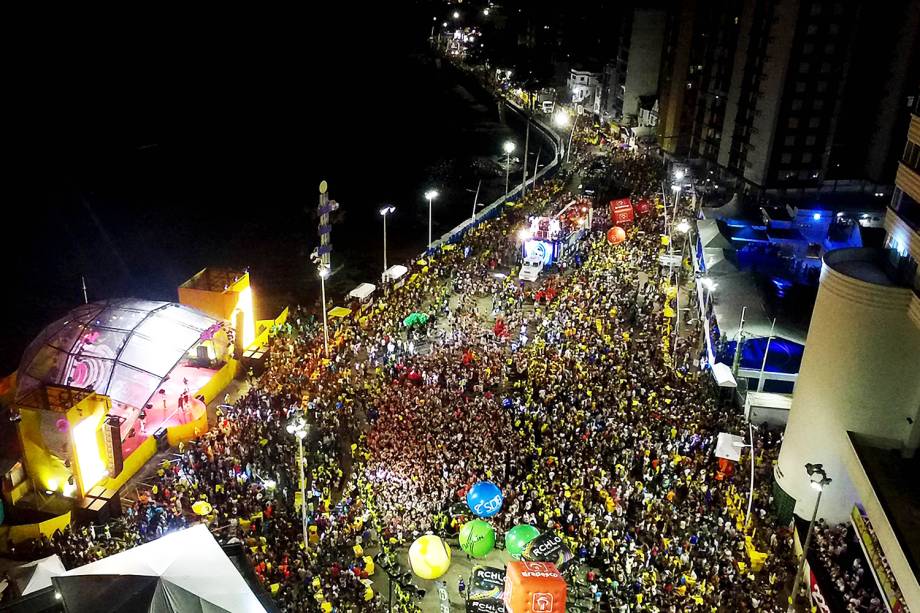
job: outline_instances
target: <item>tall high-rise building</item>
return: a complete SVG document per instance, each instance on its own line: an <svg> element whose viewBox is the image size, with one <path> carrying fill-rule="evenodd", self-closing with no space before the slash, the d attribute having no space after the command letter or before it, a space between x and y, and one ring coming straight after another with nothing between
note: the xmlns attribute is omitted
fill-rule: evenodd
<svg viewBox="0 0 920 613"><path fill-rule="evenodd" d="M898 165L895 193L884 222L888 235L885 249L841 249L825 253L819 288L780 455L775 470L777 501L805 519L812 515L817 495L806 473L806 464L820 464L833 481L823 491L817 515L831 522L860 522L863 516L873 528L875 545L884 557L905 604L914 611L920 608L918 573L920 566L920 522L917 518L920 496L916 480L920 467L920 301L920 96L915 96L906 145ZM875 572L886 573L883 563Z"/></svg>
<svg viewBox="0 0 920 613"><path fill-rule="evenodd" d="M920 72L920 0L893 0L880 9L865 0L848 2L841 0L754 0L742 3L723 1L681 0L669 17L660 85L659 142L667 153L701 159L746 184L751 190L776 195L798 196L859 185L892 183L899 141L909 113L905 101Z"/></svg>
<svg viewBox="0 0 920 613"><path fill-rule="evenodd" d="M606 71L607 79L602 111L617 121L630 125L636 125L639 112L640 98L657 94L666 19L666 10L654 8L635 8L624 18L619 40L617 55Z"/></svg>

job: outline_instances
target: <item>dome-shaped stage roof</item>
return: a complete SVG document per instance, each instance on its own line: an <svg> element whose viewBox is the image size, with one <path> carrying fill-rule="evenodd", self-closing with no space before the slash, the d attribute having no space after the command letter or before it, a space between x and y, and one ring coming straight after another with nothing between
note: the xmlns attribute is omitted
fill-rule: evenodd
<svg viewBox="0 0 920 613"><path fill-rule="evenodd" d="M202 334L219 322L197 310L175 303L130 299L118 299L79 306L44 329L25 351L17 375L17 400L43 384L56 384L92 390L109 396L113 401L140 408L145 406L171 370L178 364L188 351L208 336Z"/></svg>

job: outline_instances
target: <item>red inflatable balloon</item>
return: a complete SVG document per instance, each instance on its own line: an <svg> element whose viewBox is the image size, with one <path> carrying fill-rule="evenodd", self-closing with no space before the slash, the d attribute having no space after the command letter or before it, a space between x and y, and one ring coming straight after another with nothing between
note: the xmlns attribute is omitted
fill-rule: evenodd
<svg viewBox="0 0 920 613"><path fill-rule="evenodd" d="M626 233L624 229L618 226L614 226L608 231L606 236L609 243L615 245L623 242L626 238Z"/></svg>

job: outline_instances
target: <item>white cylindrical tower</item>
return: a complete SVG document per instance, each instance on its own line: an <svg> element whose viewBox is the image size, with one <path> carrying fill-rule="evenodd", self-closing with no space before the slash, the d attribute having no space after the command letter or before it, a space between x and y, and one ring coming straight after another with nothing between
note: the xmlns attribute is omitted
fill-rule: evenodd
<svg viewBox="0 0 920 613"><path fill-rule="evenodd" d="M839 249L826 254L800 372L795 388L791 410L775 474L779 487L796 501L795 513L801 517L810 517L817 492L811 488L804 467L806 463L821 463L834 482L824 490L819 516L833 522L846 521L856 498L844 461L851 452L847 431L873 437L891 448L902 448L909 443L910 433L920 405L920 327L909 314L911 303L916 301L913 290L898 283L890 273L885 251L874 249Z"/></svg>

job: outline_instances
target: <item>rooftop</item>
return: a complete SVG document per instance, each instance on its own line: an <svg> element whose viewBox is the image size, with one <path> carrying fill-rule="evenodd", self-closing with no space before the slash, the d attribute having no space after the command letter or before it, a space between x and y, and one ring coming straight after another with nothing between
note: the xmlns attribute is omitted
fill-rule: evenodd
<svg viewBox="0 0 920 613"><path fill-rule="evenodd" d="M222 292L227 290L243 277L248 272L246 271L224 268L211 268L210 267L202 270L181 285L181 288L201 290L215 292Z"/></svg>
<svg viewBox="0 0 920 613"><path fill-rule="evenodd" d="M876 285L894 287L908 287L897 278L895 269L888 258L888 250L865 248L845 248L827 252L824 257L824 263L832 269L840 273L859 280Z"/></svg>
<svg viewBox="0 0 920 613"><path fill-rule="evenodd" d="M920 488L905 486L911 477L920 474L920 455L916 455L912 458L904 458L898 450L881 448L872 445L863 437L850 431L849 435L854 448L886 515L916 577L920 578Z"/></svg>

